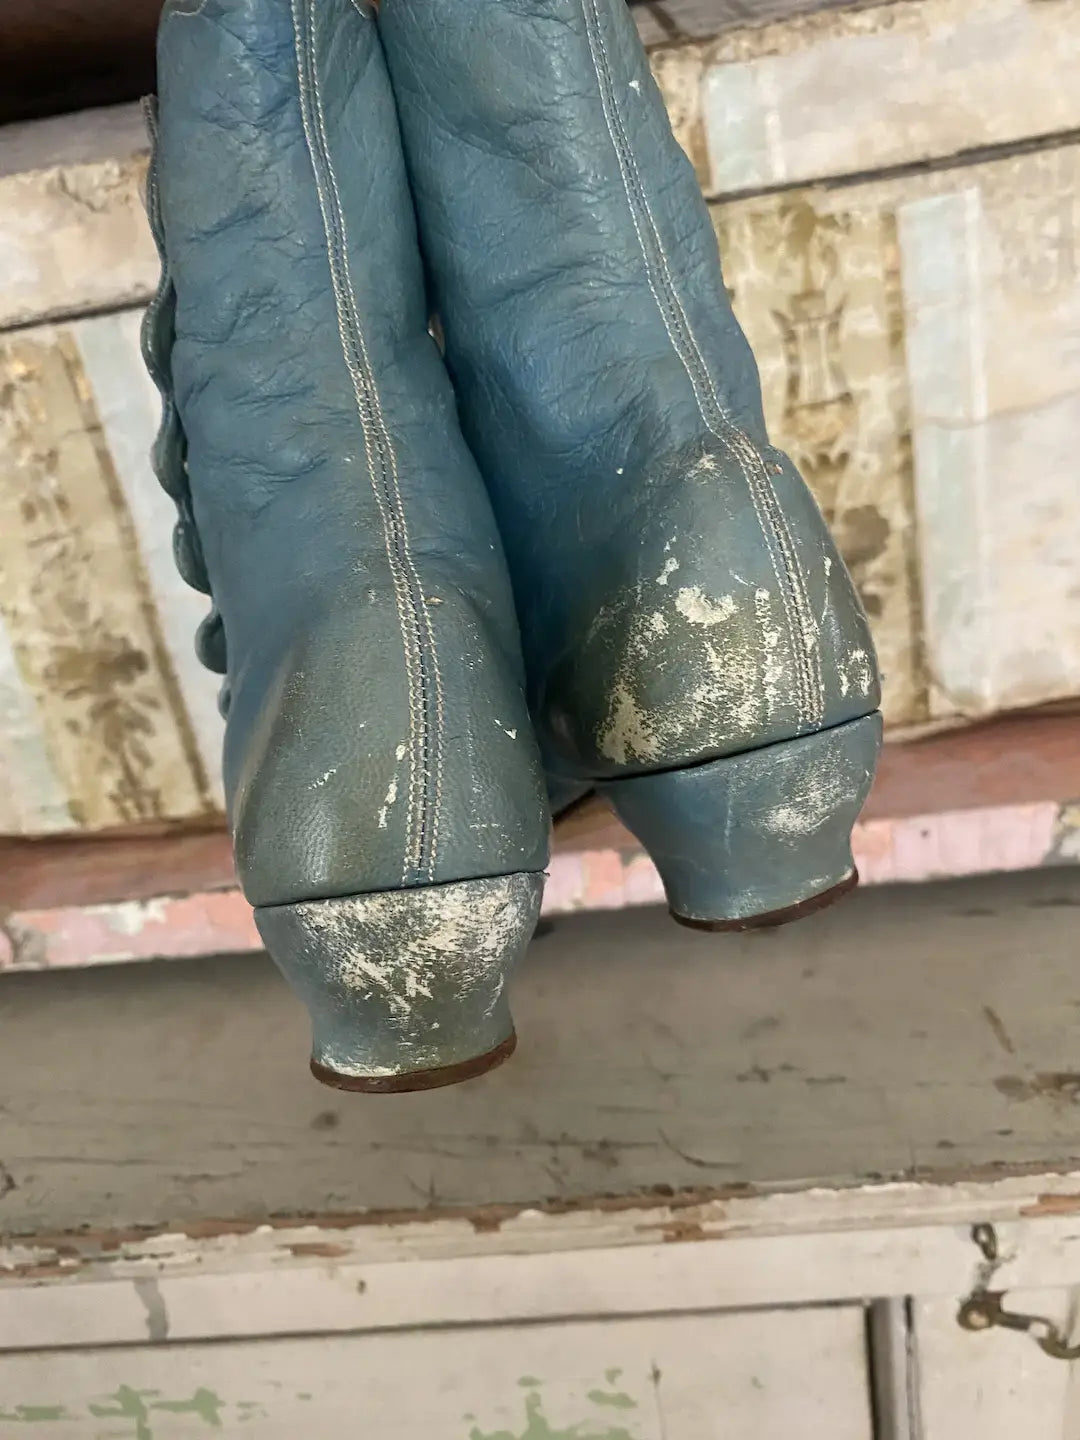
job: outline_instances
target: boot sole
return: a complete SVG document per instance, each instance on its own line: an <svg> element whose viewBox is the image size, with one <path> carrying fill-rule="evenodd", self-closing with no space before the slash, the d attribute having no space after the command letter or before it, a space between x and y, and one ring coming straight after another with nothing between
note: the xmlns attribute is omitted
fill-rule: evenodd
<svg viewBox="0 0 1080 1440"><path fill-rule="evenodd" d="M476 1078L500 1066L512 1056L517 1046L517 1036L513 1031L507 1039L485 1054L464 1062L424 1071L416 1071L396 1077L359 1077L340 1074L312 1060L310 1070L315 1079L327 1087L347 1092L373 1094L413 1093L447 1087Z"/></svg>
<svg viewBox="0 0 1080 1440"><path fill-rule="evenodd" d="M619 816L650 854L662 878L674 918L691 927L713 931L740 930L785 924L825 907L853 889L858 881L851 850L851 833L870 790L881 745L881 716L874 714L821 732L678 770L644 775L599 785Z"/></svg>
<svg viewBox="0 0 1080 1440"><path fill-rule="evenodd" d="M850 877L820 894L800 903L761 915L738 920L701 921L681 915L673 910L669 912L675 921L686 928L712 933L741 933L778 928L782 927L829 908L852 893L859 885L859 876L856 869Z"/></svg>
<svg viewBox="0 0 1080 1440"><path fill-rule="evenodd" d="M268 951L309 1010L313 1027L311 1070L317 1080L336 1089L375 1094L433 1089L464 1082L494 1068L510 1057L517 1042L506 994L510 977L529 944L538 921L545 876L523 873L508 876L257 909L254 916Z"/></svg>

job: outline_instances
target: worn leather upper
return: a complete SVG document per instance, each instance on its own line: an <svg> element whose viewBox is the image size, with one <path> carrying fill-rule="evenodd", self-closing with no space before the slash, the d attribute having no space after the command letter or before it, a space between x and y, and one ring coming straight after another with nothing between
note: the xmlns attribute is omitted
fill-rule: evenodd
<svg viewBox="0 0 1080 1440"><path fill-rule="evenodd" d="M679 147L623 0L382 0L380 23L394 84L425 251L468 439L491 490L517 590L533 708L549 771L564 794L592 779L675 766L812 732L872 712L880 702L876 665L866 618L813 499L787 458L769 447L755 363L727 300L712 226L691 166Z"/></svg>
<svg viewBox="0 0 1080 1440"><path fill-rule="evenodd" d="M424 286L389 83L371 10L344 0L170 0L159 38L159 129L150 198L166 260L162 291L148 323L148 350L167 400L157 468L181 507L178 555L188 577L211 591L219 617L203 628L203 658L227 670L225 772L240 875L250 901L264 906L544 868L548 849L542 777L525 705L518 632L502 550L483 483L460 435L451 386L428 330Z"/></svg>

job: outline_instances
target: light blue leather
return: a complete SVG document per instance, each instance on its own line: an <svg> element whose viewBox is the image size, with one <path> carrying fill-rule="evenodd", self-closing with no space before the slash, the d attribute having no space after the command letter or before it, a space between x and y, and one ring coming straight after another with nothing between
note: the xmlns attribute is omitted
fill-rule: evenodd
<svg viewBox="0 0 1080 1440"><path fill-rule="evenodd" d="M553 788L563 795L597 782L668 770L794 739L873 714L880 699L872 639L854 587L807 487L765 433L757 368L726 296L712 225L692 168L678 146L624 0L383 0L380 16L426 257L466 433L490 489L511 566L523 631L531 706Z"/></svg>
<svg viewBox="0 0 1080 1440"><path fill-rule="evenodd" d="M390 86L371 9L349 0L169 0L159 40L159 118L149 203L164 261L163 284L146 329L147 353L167 402L156 468L180 509L177 555L187 579L212 593L215 609L199 641L204 660L226 673L224 770L240 878L250 902L263 907L544 870L549 835L542 772L526 709L517 623L501 545L485 488L460 433L453 392L429 330L423 278Z"/></svg>

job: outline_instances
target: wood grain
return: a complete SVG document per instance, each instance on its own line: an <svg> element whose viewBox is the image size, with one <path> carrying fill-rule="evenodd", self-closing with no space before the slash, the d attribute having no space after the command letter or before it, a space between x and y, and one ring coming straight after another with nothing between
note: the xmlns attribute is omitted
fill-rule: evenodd
<svg viewBox="0 0 1080 1440"><path fill-rule="evenodd" d="M519 1204L710 1189L723 1193L971 1173L1004 1174L1012 1167L1067 1168L1076 1156L1080 993L1076 972L1080 873L1046 871L1002 879L865 893L793 930L748 937L706 937L678 930L660 911L566 919L532 948L512 998L522 1045L512 1065L451 1093L359 1100L323 1091L307 1078L308 1020L268 961L260 957L5 977L1 985L0 1230L10 1234L286 1215Z"/></svg>

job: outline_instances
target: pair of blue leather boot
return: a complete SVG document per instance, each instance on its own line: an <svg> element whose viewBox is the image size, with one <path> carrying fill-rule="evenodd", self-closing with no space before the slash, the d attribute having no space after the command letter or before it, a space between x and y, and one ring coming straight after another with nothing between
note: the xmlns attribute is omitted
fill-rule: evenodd
<svg viewBox="0 0 1080 1440"><path fill-rule="evenodd" d="M675 918L711 929L740 928L812 909L855 883L849 836L870 784L880 741L879 690L870 632L850 580L806 486L766 436L756 367L726 297L712 227L692 170L675 141L624 0L383 0L379 13L365 0L168 0L162 22L149 203L164 275L146 324L147 358L165 399L155 469L178 505L177 564L214 601L198 642L203 660L224 676L225 775L238 871L268 948L313 1015L315 1074L334 1086L367 1091L420 1089L482 1073L514 1048L505 986L538 920L549 841L549 811L601 791L659 865Z"/></svg>

